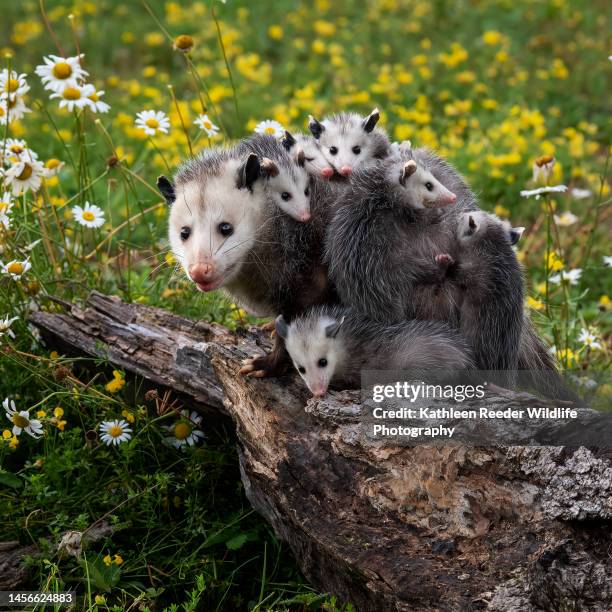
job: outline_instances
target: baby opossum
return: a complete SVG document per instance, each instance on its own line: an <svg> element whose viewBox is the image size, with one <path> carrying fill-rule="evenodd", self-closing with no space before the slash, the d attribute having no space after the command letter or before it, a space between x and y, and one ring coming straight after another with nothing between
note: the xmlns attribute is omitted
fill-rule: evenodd
<svg viewBox="0 0 612 612"><path fill-rule="evenodd" d="M276 316L281 313L289 320L312 305L331 301L333 296L322 260L322 250L325 218L324 208L327 201L325 181L313 182L313 219L308 223L299 223L288 215L280 214L270 199L258 156L253 153L246 155L235 149L208 151L181 165L172 184L166 177L160 177L157 185L171 205L169 233L172 250L191 279L202 292L222 288L250 312L259 316ZM281 372L287 360L282 343L278 340L274 352L247 364L246 372L261 375Z"/></svg>
<svg viewBox="0 0 612 612"><path fill-rule="evenodd" d="M285 136L281 142L296 163L300 163L302 159L304 167L308 173L316 178L321 178L328 179L332 177L335 171L323 155L316 139L312 135L298 134L293 135L285 130Z"/></svg>
<svg viewBox="0 0 612 612"><path fill-rule="evenodd" d="M388 156L390 144L386 133L376 125L380 117L379 109L374 109L368 116L364 118L354 113L339 113L319 121L310 115L309 122L309 128L319 145L322 154L341 176L348 177L356 169L363 169Z"/></svg>
<svg viewBox="0 0 612 612"><path fill-rule="evenodd" d="M326 253L330 276L344 304L354 307L369 318L389 324L409 319L441 320L461 330L474 347L477 366L482 369L516 369L518 349L523 317L523 288L521 272L506 231L498 231L495 224L485 224L468 251L474 256L467 260L466 273L455 279L456 270L461 264L457 231L463 220L463 212L478 210L473 194L452 167L429 151L417 149L409 151L402 150L372 168L355 173L327 232ZM439 255L449 256L455 266L445 266ZM454 194L457 202L451 205Z"/></svg>
<svg viewBox="0 0 612 612"><path fill-rule="evenodd" d="M270 135L255 134L249 138L240 142L236 147L237 155L246 155L253 152L260 158L261 174L268 179L265 182L266 191L273 202L282 210L298 221L305 222L310 219L310 193L309 176L305 168L305 155L299 155L293 160L283 145L274 137Z"/></svg>
<svg viewBox="0 0 612 612"><path fill-rule="evenodd" d="M355 312L343 307L320 306L312 309L289 324L280 315L276 320L276 331L284 340L293 364L315 397L323 397L331 384L343 388L359 386L361 373L363 369L382 370L428 370L435 369L462 370L474 367L469 345L459 332L442 323L429 321L410 321L389 325L369 320Z"/></svg>

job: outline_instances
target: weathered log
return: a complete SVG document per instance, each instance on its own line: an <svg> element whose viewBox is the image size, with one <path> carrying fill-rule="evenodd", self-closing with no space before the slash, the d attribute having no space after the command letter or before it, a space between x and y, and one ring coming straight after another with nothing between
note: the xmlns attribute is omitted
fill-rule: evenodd
<svg viewBox="0 0 612 612"><path fill-rule="evenodd" d="M359 391L332 392L325 400L312 400L292 375L276 380L248 379L237 374L242 359L270 345L259 329L233 333L217 325L190 321L159 309L129 304L94 293L85 309L75 308L64 314L37 312L31 317L49 343L106 359L159 385L175 389L196 405L224 412L235 421L242 478L251 504L272 524L278 536L289 543L304 574L317 587L354 603L359 610L456 610L461 609L522 610L561 609L604 610L612 608L612 463L609 455L584 448L521 446L489 448L442 445L399 446L390 441L372 440L364 430ZM497 399L519 404L530 401L527 395L500 390Z"/></svg>

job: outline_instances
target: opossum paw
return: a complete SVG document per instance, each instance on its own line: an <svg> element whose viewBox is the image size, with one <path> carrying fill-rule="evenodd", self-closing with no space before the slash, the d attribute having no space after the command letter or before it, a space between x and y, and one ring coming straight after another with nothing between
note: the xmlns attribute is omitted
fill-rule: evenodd
<svg viewBox="0 0 612 612"><path fill-rule="evenodd" d="M453 264L454 260L449 253L442 253L435 256L435 260L438 265L443 267L447 267Z"/></svg>
<svg viewBox="0 0 612 612"><path fill-rule="evenodd" d="M286 372L286 363L280 362L273 352L272 353L264 356L256 355L251 358L243 360L242 367L239 371L239 373L250 377L259 378L280 376Z"/></svg>

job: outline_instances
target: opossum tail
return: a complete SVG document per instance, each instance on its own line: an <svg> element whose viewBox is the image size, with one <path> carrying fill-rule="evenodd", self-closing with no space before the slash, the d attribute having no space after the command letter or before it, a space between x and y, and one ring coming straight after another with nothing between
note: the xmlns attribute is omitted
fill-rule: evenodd
<svg viewBox="0 0 612 612"><path fill-rule="evenodd" d="M537 335L530 320L526 316L522 329L519 350L519 360L518 367L521 378L535 390L550 398L563 400L578 401L578 397L567 385L563 377L559 374L557 365L542 339Z"/></svg>

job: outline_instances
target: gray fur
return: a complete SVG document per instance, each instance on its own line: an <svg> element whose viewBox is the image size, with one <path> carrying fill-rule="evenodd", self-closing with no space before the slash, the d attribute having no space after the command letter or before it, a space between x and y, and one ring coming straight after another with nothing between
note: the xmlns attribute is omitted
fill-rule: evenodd
<svg viewBox="0 0 612 612"><path fill-rule="evenodd" d="M474 368L469 345L459 332L445 324L437 322L412 320L390 325L369 320L356 312L340 306L317 306L293 321L288 327L286 340L287 348L296 368L307 370L300 373L315 394L316 377L327 377L320 385L323 392L329 384L341 387L359 387L362 370L427 370L436 369L461 370ZM322 357L328 362L323 368L318 363Z"/></svg>
<svg viewBox="0 0 612 612"><path fill-rule="evenodd" d="M457 230L465 212L477 210L476 198L451 165L424 148L409 151L402 151L373 168L355 174L327 232L326 257L330 274L343 303L356 308L367 317L389 324L408 319L440 320L460 329L473 346L477 365L482 369L515 369L522 324L523 292L520 268L511 247L507 232L502 236L495 228L481 233L468 250L463 250L457 238ZM438 209L414 210L405 198L405 190L399 182L400 172L408 158L425 167L446 187L457 195L456 205ZM443 253L450 254L457 264L457 277L436 263L435 256Z"/></svg>

